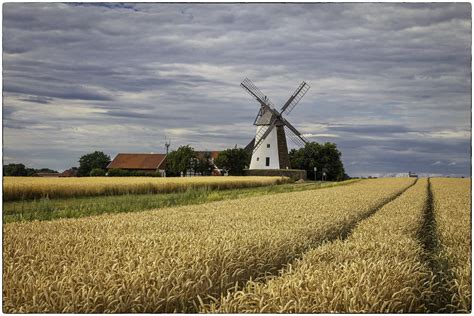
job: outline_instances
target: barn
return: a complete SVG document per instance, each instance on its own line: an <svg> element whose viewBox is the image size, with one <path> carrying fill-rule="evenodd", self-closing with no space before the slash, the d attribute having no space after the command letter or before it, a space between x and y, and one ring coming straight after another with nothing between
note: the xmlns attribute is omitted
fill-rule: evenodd
<svg viewBox="0 0 474 316"><path fill-rule="evenodd" d="M144 153L119 153L110 163L107 167L107 170L117 169L129 171L140 171L144 172L151 173L159 172L163 177L165 174L165 169L166 161L165 163L166 154Z"/></svg>

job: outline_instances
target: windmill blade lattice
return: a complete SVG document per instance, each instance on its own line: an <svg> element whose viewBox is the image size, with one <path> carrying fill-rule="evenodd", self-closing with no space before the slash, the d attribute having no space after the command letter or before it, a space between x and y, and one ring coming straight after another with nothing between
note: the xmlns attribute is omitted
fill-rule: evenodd
<svg viewBox="0 0 474 316"><path fill-rule="evenodd" d="M288 100L282 108L280 113L283 114L288 115L295 107L298 103L303 97L309 89L310 87L307 83L303 81L293 94Z"/></svg>
<svg viewBox="0 0 474 316"><path fill-rule="evenodd" d="M288 129L292 131L293 133L294 134L299 138L305 143L307 143L308 142L296 128L284 118L281 118L282 121Z"/></svg>
<svg viewBox="0 0 474 316"><path fill-rule="evenodd" d="M301 136L295 135L293 131L291 130L286 126L285 127L286 134L291 141L296 145L300 147L304 147L307 141L306 142L302 140L302 138L305 139Z"/></svg>
<svg viewBox="0 0 474 316"><path fill-rule="evenodd" d="M255 85L250 79L246 78L245 78L241 84L241 85L249 94L255 98L261 103L265 104L271 108L275 108L275 107L272 103L259 88L255 86Z"/></svg>

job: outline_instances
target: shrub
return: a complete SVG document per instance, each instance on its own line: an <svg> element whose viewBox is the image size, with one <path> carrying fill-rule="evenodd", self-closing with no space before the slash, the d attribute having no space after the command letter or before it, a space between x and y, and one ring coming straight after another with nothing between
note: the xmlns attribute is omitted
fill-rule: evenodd
<svg viewBox="0 0 474 316"><path fill-rule="evenodd" d="M89 174L90 176L95 177L101 176L105 176L105 171L102 169L98 168L94 168L94 170L93 168Z"/></svg>

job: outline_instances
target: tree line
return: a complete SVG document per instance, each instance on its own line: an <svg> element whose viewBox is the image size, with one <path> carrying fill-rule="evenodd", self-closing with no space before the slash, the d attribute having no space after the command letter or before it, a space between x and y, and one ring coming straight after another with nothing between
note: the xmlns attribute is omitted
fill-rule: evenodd
<svg viewBox="0 0 474 316"><path fill-rule="evenodd" d="M20 163L13 163L3 166L3 175L6 176L32 176L37 173L58 173L58 171L47 168L33 169L35 168L27 168L24 164Z"/></svg>
<svg viewBox="0 0 474 316"><path fill-rule="evenodd" d="M190 171L204 175L211 175L214 165L230 175L237 176L243 175L246 168L250 165L251 153L242 148L232 148L221 151L213 164L209 153L199 154L189 145L185 145L169 153L166 158L166 176L175 177ZM321 144L314 142L309 142L303 148L293 149L289 152L291 168L306 170L308 179L321 179L324 173L326 181L340 181L347 178L341 159L341 153L333 142ZM77 170L77 176L105 176L107 172L106 167L111 161L110 156L100 151L95 152L81 156ZM57 173L57 171L46 168L39 169L27 168L22 164L8 164L3 167L3 176L31 176L39 172L48 172ZM108 176L159 176L158 173L149 173L142 171L117 170L108 171ZM313 168L317 169L316 175Z"/></svg>

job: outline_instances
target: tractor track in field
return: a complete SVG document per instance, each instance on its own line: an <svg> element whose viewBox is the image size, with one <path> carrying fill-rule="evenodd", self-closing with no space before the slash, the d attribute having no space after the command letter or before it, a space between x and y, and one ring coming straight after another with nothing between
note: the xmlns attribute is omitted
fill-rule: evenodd
<svg viewBox="0 0 474 316"><path fill-rule="evenodd" d="M359 223L367 219L376 213L386 205L399 197L409 189L415 185L417 183L418 179L416 179L413 183L408 186L393 196L386 200L381 202L380 204L366 213L364 214L359 218L357 220L350 223L344 227L342 232L338 237L330 239L327 241L332 241L338 238L342 240L344 240L348 238L352 233L352 231L356 228Z"/></svg>
<svg viewBox="0 0 474 316"><path fill-rule="evenodd" d="M311 250L320 246L324 243L332 242L338 240L345 240L351 235L353 231L358 225L358 224L367 219L376 213L385 206L399 197L412 187L417 183L418 179L415 179L415 181L394 195L388 198L353 221L348 223L344 225L339 229L328 233L326 238L322 241L315 243L308 249L304 252L297 255L293 257L291 261L277 267L278 270L284 269L287 265L294 261L302 258L306 252ZM262 282L266 282L266 278L275 276L278 274L266 274L264 278L260 279L259 276L255 276L254 280L260 280ZM242 289L245 285L239 285L230 291L237 291ZM199 307L195 304L195 312L199 312ZM204 304L208 303L207 300Z"/></svg>
<svg viewBox="0 0 474 316"><path fill-rule="evenodd" d="M451 313L457 311L451 304L451 299L454 294L450 288L451 281L454 277L450 271L449 266L446 260L440 256L440 244L438 236L436 219L435 215L433 195L431 185L430 178L428 178L427 195L424 211L424 218L423 223L418 235L418 238L423 248L422 260L432 272L432 279L426 280L432 284L432 293L424 298L426 307L430 313Z"/></svg>

